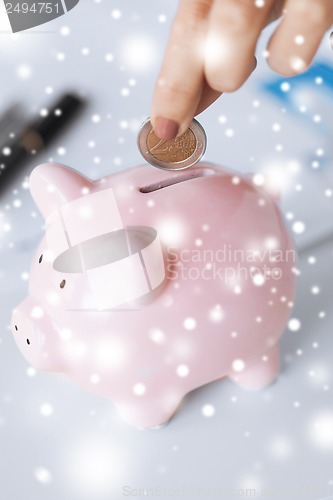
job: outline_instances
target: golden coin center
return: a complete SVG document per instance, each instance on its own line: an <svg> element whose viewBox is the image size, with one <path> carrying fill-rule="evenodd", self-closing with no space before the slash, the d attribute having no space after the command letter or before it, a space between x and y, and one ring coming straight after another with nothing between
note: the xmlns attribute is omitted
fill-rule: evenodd
<svg viewBox="0 0 333 500"><path fill-rule="evenodd" d="M149 153L158 160L168 163L178 163L188 159L192 156L196 149L197 143L196 138L192 130L188 129L184 134L172 140L164 141L157 137L153 130L148 134L146 144Z"/></svg>

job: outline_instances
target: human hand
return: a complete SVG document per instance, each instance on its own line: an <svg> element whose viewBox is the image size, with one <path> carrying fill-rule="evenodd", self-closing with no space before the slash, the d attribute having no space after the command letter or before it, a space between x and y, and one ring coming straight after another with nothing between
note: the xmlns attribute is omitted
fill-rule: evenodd
<svg viewBox="0 0 333 500"><path fill-rule="evenodd" d="M245 82L256 66L255 49L258 38L263 28L283 15L282 19L269 42L267 59L271 68L281 74L289 77L302 72L309 66L317 50L323 35L333 22L333 0L180 0L179 7L172 28L164 59L154 93L151 115L151 121L155 132L162 140L168 140L185 132L189 126L193 117L201 112L216 100L222 93L235 91Z"/></svg>

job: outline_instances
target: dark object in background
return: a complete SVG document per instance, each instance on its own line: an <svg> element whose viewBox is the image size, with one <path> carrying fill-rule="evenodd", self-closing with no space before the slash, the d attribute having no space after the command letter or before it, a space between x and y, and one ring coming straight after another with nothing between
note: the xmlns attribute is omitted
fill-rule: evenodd
<svg viewBox="0 0 333 500"><path fill-rule="evenodd" d="M15 103L6 108L2 113L0 117L0 153L3 144L7 143L10 137L14 137L19 134L23 130L26 119L24 112L20 104Z"/></svg>
<svg viewBox="0 0 333 500"><path fill-rule="evenodd" d="M30 122L18 136L15 140L2 146L0 154L0 195L18 171L18 167L25 161L36 155L41 151L67 126L84 104L84 100L73 94L64 94L48 111L47 116L38 118Z"/></svg>
<svg viewBox="0 0 333 500"><path fill-rule="evenodd" d="M75 7L79 2L79 0L49 0L46 2L34 2L30 0L30 2L19 0L11 3L4 0L6 10L13 33L19 32L25 30L47 23L63 15Z"/></svg>

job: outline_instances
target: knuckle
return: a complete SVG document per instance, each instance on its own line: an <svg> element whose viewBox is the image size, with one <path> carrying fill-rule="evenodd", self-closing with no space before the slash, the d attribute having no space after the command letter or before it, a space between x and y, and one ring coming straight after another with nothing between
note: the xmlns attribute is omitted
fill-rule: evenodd
<svg viewBox="0 0 333 500"><path fill-rule="evenodd" d="M188 101L192 96L191 90L176 80L164 78L159 80L159 90L164 94L164 98L170 100L179 100Z"/></svg>
<svg viewBox="0 0 333 500"><path fill-rule="evenodd" d="M175 19L173 23L173 29L175 33L183 36L185 32L186 33L190 33L197 32L203 22L207 20L212 4L212 0L187 0L182 4L178 14Z"/></svg>
<svg viewBox="0 0 333 500"><path fill-rule="evenodd" d="M255 4L250 3L246 0L233 0L226 3L224 8L220 10L218 14L220 22L225 27L230 31L239 33L248 30L249 26L253 25L254 20L256 19L257 11L258 9L255 8Z"/></svg>
<svg viewBox="0 0 333 500"><path fill-rule="evenodd" d="M189 10L190 16L191 17L195 20L200 22L206 20L210 11L212 5L211 0L197 0L195 1L191 0L191 9Z"/></svg>

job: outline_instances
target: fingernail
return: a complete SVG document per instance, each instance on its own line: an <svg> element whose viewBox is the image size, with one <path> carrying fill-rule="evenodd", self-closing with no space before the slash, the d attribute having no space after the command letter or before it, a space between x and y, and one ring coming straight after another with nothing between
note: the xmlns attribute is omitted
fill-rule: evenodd
<svg viewBox="0 0 333 500"><path fill-rule="evenodd" d="M155 121L155 124L154 131L159 138L166 141L172 139L176 137L179 130L179 125L176 121L162 117L157 117Z"/></svg>

